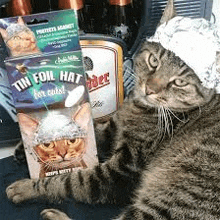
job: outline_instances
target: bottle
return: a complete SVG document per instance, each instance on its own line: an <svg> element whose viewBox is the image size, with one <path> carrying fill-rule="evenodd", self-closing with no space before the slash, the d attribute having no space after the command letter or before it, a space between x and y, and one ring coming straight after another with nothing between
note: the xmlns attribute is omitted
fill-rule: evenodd
<svg viewBox="0 0 220 220"><path fill-rule="evenodd" d="M32 13L32 9L31 0L13 0L9 1L9 2L7 6L7 14L10 16L19 16L30 15Z"/></svg>
<svg viewBox="0 0 220 220"><path fill-rule="evenodd" d="M58 10L58 0L31 0L33 7L33 14L36 13L50 12L51 11Z"/></svg>
<svg viewBox="0 0 220 220"><path fill-rule="evenodd" d="M8 17L7 9L7 5L2 5L0 8L0 18L3 18Z"/></svg>
<svg viewBox="0 0 220 220"><path fill-rule="evenodd" d="M79 32L81 35L86 29L85 20L83 10L84 8L84 4L83 0L69 0L63 1L65 0L59 0L58 5L59 9L74 9L77 13L78 18Z"/></svg>
<svg viewBox="0 0 220 220"><path fill-rule="evenodd" d="M132 0L109 0L109 6L107 18L108 26L108 35L113 36L120 38L125 41L128 47L128 49L131 48L135 38L135 33L137 33L137 24L135 16L135 11L133 7Z"/></svg>
<svg viewBox="0 0 220 220"><path fill-rule="evenodd" d="M106 12L106 0L85 0L85 17L86 23L88 27L88 31L86 30L87 33L96 33L106 34L104 26L106 25L106 23L104 19Z"/></svg>

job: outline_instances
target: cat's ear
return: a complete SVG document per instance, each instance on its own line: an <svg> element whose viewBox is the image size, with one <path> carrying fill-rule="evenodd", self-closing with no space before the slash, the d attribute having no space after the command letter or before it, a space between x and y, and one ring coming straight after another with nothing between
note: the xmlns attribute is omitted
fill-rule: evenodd
<svg viewBox="0 0 220 220"><path fill-rule="evenodd" d="M7 41L8 36L7 31L5 29L1 28L0 29L0 33L5 41L6 39Z"/></svg>
<svg viewBox="0 0 220 220"><path fill-rule="evenodd" d="M25 23L22 17L18 17L17 23L23 25L25 25Z"/></svg>
<svg viewBox="0 0 220 220"><path fill-rule="evenodd" d="M22 132L29 137L32 137L38 126L39 122L35 119L26 114L22 113L18 113L18 119L20 127Z"/></svg>
<svg viewBox="0 0 220 220"><path fill-rule="evenodd" d="M79 108L73 116L73 120L81 127L85 129L87 128L88 124L91 119L91 111L90 104L88 103L86 103L79 107Z"/></svg>
<svg viewBox="0 0 220 220"><path fill-rule="evenodd" d="M177 15L176 10L174 4L174 0L168 0L167 4L165 8L160 21L158 26L166 22L167 22L173 18Z"/></svg>

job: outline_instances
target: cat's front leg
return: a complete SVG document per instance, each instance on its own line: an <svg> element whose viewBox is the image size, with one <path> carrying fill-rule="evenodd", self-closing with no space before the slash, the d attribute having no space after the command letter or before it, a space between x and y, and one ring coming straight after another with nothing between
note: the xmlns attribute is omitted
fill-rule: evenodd
<svg viewBox="0 0 220 220"><path fill-rule="evenodd" d="M44 220L71 220L65 213L60 211L56 209L46 209L41 212L41 216L42 216Z"/></svg>
<svg viewBox="0 0 220 220"><path fill-rule="evenodd" d="M131 205L122 213L118 217L113 219L114 220L131 220L129 219L136 220L144 220L157 219L161 219L158 215L150 213L151 210L149 208L145 210L142 210L142 207L138 207L134 205ZM150 211L147 210L149 209Z"/></svg>
<svg viewBox="0 0 220 220"><path fill-rule="evenodd" d="M6 192L8 199L12 200L12 202L17 203L23 202L23 201L36 198L39 197L40 194L38 192L36 188L35 190L36 180L28 179L23 179L25 180L20 180L15 182L7 187Z"/></svg>

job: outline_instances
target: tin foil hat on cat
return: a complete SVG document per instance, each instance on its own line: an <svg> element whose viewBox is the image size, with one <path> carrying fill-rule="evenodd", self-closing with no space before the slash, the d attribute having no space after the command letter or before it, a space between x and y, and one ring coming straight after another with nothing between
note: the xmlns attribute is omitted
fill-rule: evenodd
<svg viewBox="0 0 220 220"><path fill-rule="evenodd" d="M177 16L170 20L170 21L159 26L153 36L147 40L151 42L159 42L164 48L174 52L176 56L180 57L189 67L193 69L201 81L204 87L211 89L215 88L218 94L220 91L220 75L216 71L216 52L220 50L220 32L215 25L206 20L202 18L194 19L185 17Z"/></svg>
<svg viewBox="0 0 220 220"><path fill-rule="evenodd" d="M50 143L48 142L64 139L65 139L86 138L86 131L79 126L75 121L64 115L59 113L58 111L50 111L47 116L43 119L41 121L39 124L37 132L35 133L34 144L37 145L43 143Z"/></svg>
<svg viewBox="0 0 220 220"><path fill-rule="evenodd" d="M9 39L14 36L18 34L23 31L27 31L30 30L24 25L22 25L18 23L16 24L10 24L6 29L6 30L8 34L8 39Z"/></svg>

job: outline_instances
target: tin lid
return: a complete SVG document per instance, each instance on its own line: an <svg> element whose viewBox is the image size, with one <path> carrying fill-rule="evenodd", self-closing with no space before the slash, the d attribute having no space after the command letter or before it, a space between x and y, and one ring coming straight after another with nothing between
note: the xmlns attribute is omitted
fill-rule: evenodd
<svg viewBox="0 0 220 220"><path fill-rule="evenodd" d="M119 45L122 48L124 57L127 57L128 55L128 50L126 45L124 41L118 38L102 34L83 34L79 36L79 39L82 40L92 40L109 41Z"/></svg>

